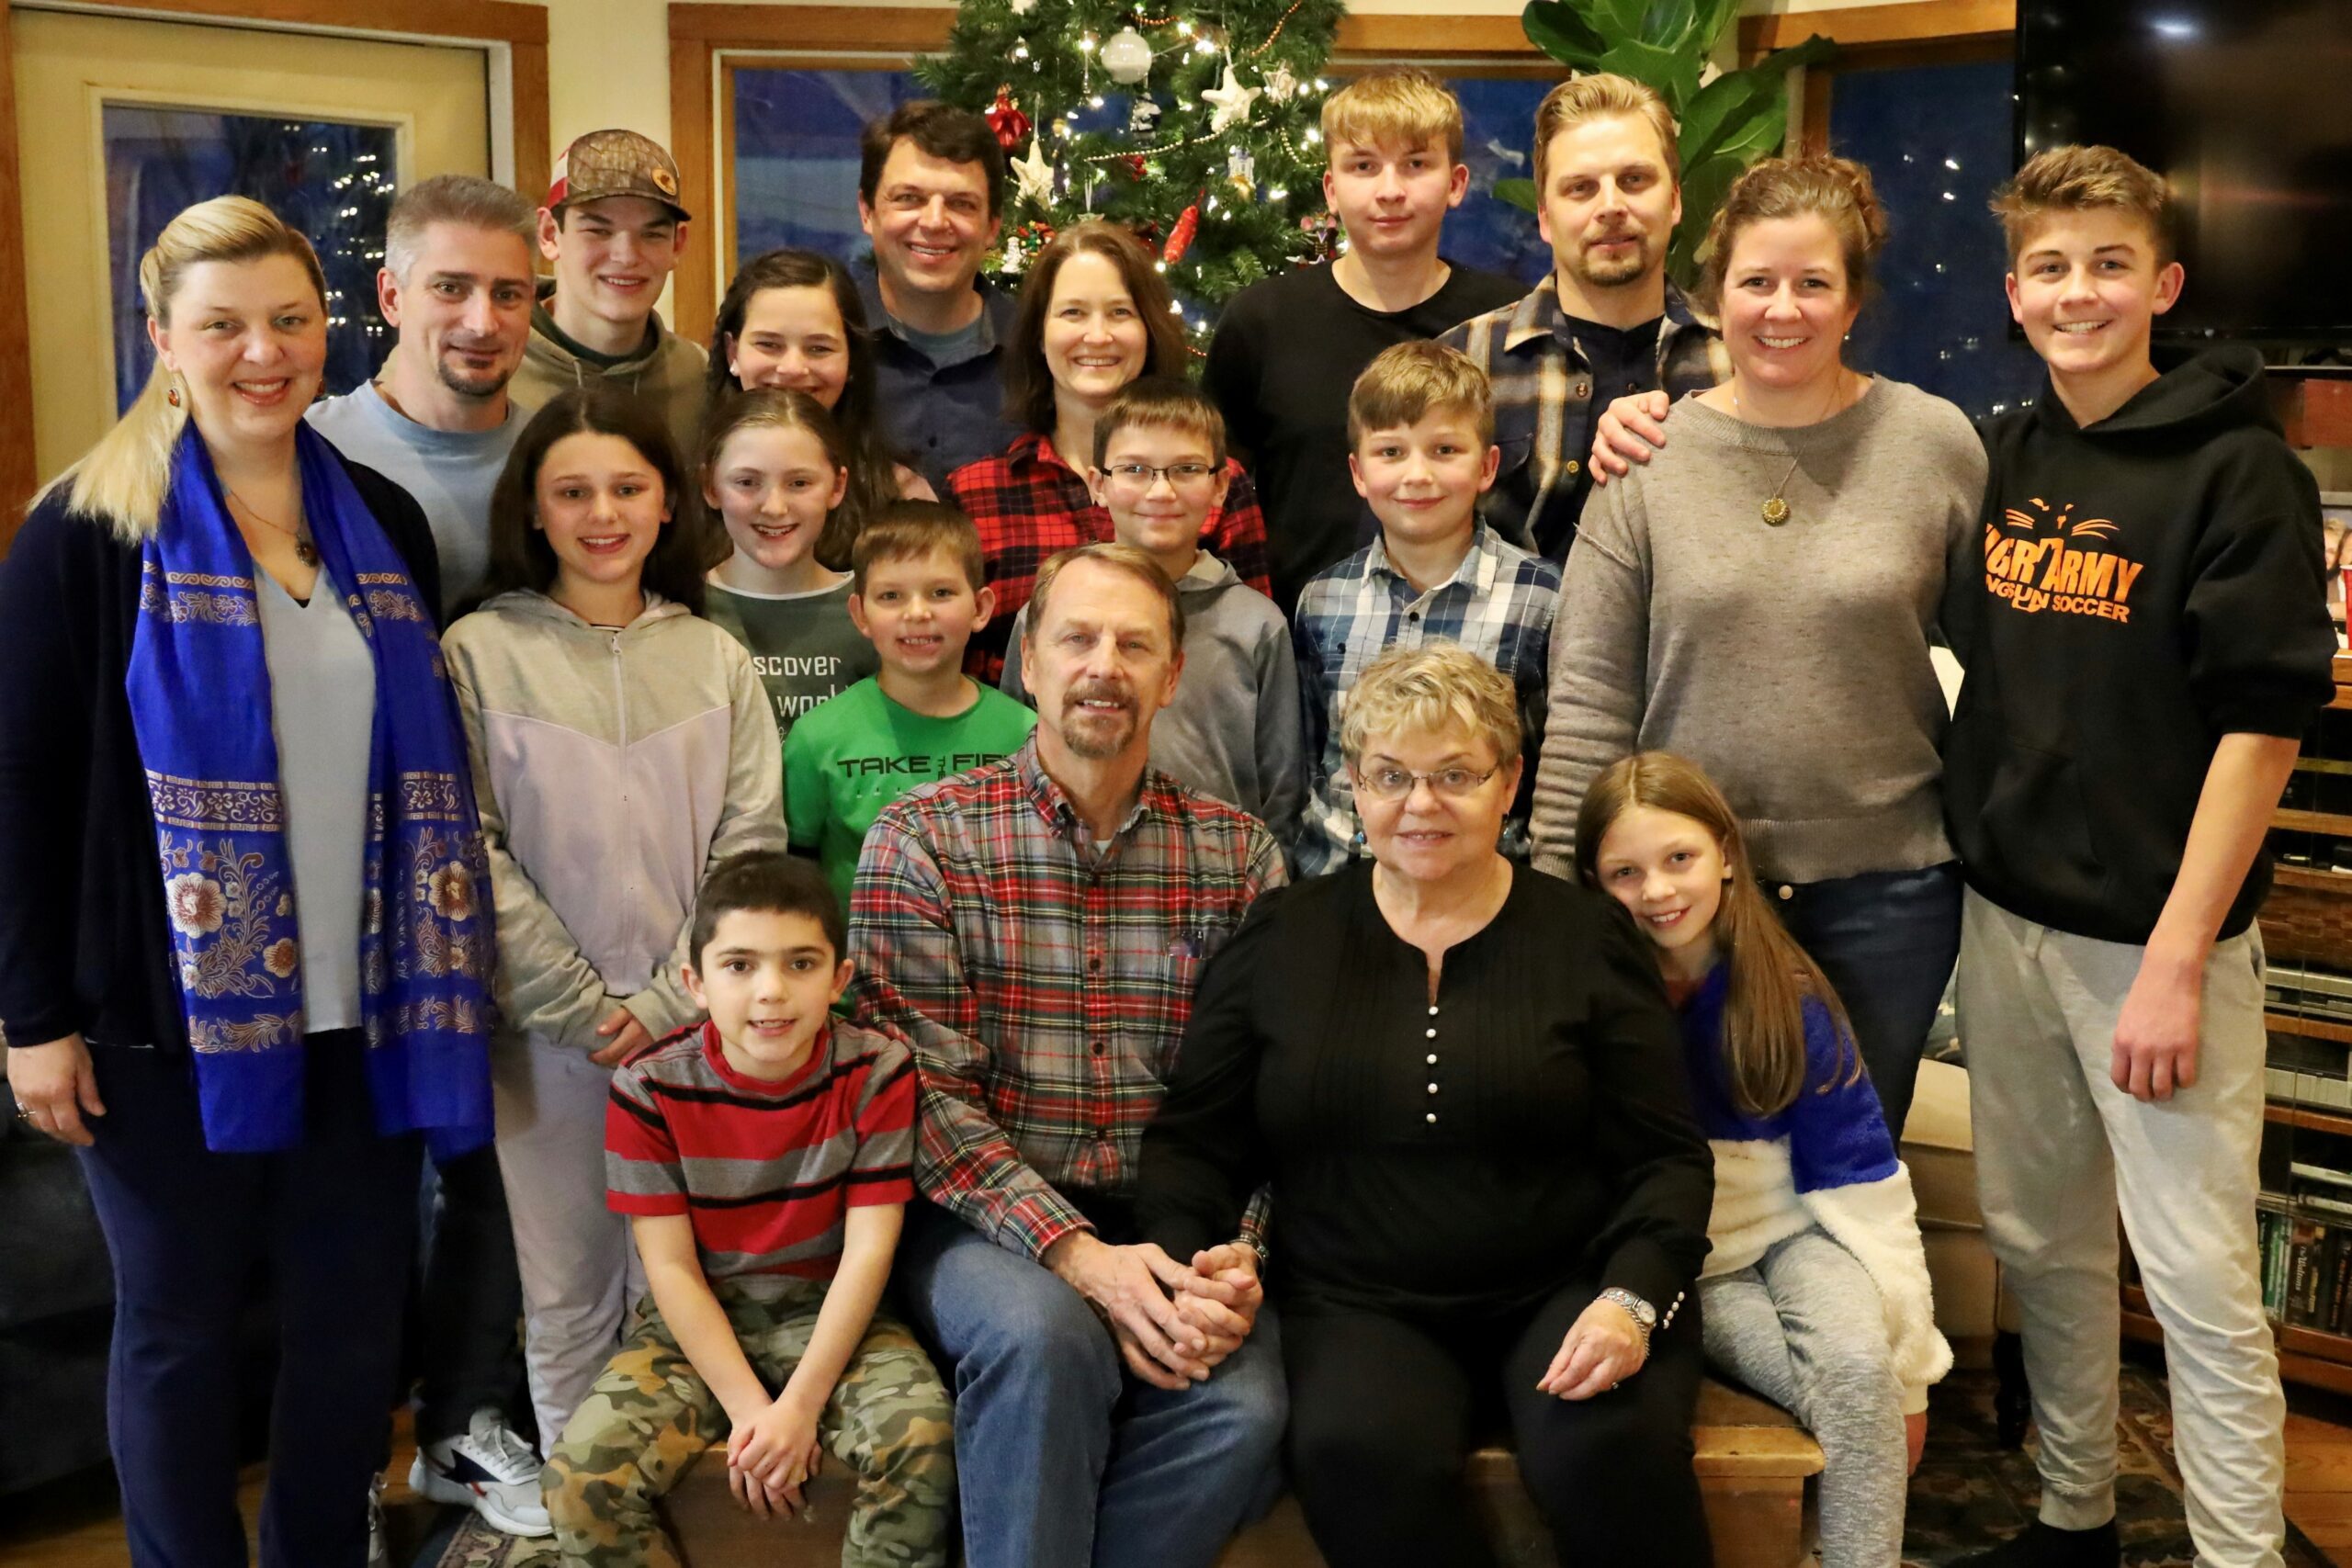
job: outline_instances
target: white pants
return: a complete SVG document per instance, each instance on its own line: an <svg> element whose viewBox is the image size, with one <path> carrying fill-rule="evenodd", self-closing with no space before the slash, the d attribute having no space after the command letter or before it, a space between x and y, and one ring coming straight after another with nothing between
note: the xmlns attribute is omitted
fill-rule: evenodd
<svg viewBox="0 0 2352 1568"><path fill-rule="evenodd" d="M2284 1402L2271 1333L2262 1314L2256 1210L2264 1096L2263 954L2256 930L2215 945L2205 969L2197 1083L2163 1102L2141 1103L2110 1081L2113 1031L2145 949L2064 933L2009 914L1971 891L1966 899L1958 979L1960 1028L1970 1070L1977 1176L1988 1237L2020 1309L2026 1365L2040 1436L2041 1518L2058 1529L2092 1529L2113 1516L2118 1391L2117 1208L2165 1337L2177 1460L2186 1484L2188 1518L2199 1568L2276 1568L2281 1563Z"/></svg>
<svg viewBox="0 0 2352 1568"><path fill-rule="evenodd" d="M611 1071L573 1049L512 1038L500 1041L493 1054L497 1153L512 1220L525 1308L525 1359L543 1453L552 1448L618 1345L628 1305L646 1289L642 1267L630 1243L625 1219L605 1207L605 1123Z"/></svg>

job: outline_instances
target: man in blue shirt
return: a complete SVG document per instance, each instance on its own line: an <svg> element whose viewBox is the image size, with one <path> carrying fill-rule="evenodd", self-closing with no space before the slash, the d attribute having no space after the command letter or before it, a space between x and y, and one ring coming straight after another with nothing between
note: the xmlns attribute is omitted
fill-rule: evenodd
<svg viewBox="0 0 2352 1568"><path fill-rule="evenodd" d="M921 99L867 125L861 140L859 220L873 246L873 268L860 276L867 315L876 327L880 407L888 437L899 455L943 493L949 470L1004 449L1018 431L1002 418L998 345L1010 332L1015 305L1009 295L978 282L978 276L1001 231L1004 156L993 131L982 116Z"/></svg>

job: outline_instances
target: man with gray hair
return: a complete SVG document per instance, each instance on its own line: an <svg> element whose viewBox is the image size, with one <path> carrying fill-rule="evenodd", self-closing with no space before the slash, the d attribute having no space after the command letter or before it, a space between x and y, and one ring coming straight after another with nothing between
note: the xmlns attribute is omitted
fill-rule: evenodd
<svg viewBox="0 0 2352 1568"><path fill-rule="evenodd" d="M406 489L424 512L440 558L443 618L477 594L487 567L489 507L492 488L527 417L507 397L531 330L535 210L512 190L478 177L444 174L401 193L389 218L384 264L378 279L380 313L398 333L392 354L373 381L312 406L307 417L338 449ZM544 1537L551 1531L538 1483L539 1457L511 1427L507 1408L523 1382L517 1334L521 1292L507 1204L494 1150L486 1147L440 1164L422 1294L414 1490L435 1500L465 1504L507 1533Z"/></svg>
<svg viewBox="0 0 2352 1568"><path fill-rule="evenodd" d="M393 352L373 382L312 406L309 421L348 457L380 471L411 493L425 513L439 554L444 616L475 596L486 570L490 492L526 417L509 401L508 389L529 340L534 286L532 254L537 216L527 201L507 188L479 177L444 174L401 192L391 210L378 285L380 313L398 333Z"/></svg>

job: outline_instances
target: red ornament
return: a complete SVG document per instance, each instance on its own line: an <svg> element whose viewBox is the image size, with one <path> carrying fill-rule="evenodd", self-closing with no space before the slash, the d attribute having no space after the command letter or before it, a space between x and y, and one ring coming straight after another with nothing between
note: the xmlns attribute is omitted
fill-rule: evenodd
<svg viewBox="0 0 2352 1568"><path fill-rule="evenodd" d="M1125 156L1124 162L1133 179L1139 183L1147 177L1148 169L1145 158L1140 153L1132 153Z"/></svg>
<svg viewBox="0 0 2352 1568"><path fill-rule="evenodd" d="M1008 85L1001 85L993 104L983 115L1004 152L1011 154L1031 133L1033 121L1013 104Z"/></svg>
<svg viewBox="0 0 2352 1568"><path fill-rule="evenodd" d="M1170 265L1179 262L1196 236L1200 221L1199 207L1197 201L1185 209L1176 220L1162 254L1163 260Z"/></svg>

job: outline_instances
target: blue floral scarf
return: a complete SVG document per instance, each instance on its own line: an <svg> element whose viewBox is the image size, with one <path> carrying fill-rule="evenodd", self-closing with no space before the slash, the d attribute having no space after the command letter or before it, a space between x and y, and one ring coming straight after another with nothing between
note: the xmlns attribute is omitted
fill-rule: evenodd
<svg viewBox="0 0 2352 1568"><path fill-rule="evenodd" d="M208 1146L221 1153L280 1150L303 1141L304 1031L299 932L255 580L256 567L227 509L206 446L191 426L177 445L161 522L143 546L141 590L126 685L155 822L175 963ZM304 423L295 437L304 509L322 566L320 591L341 591L376 663L360 961L364 1032L375 1126L384 1134L423 1131L439 1158L487 1142L492 1122L488 1059L495 946L487 865L458 710L429 614L400 558L326 441Z"/></svg>

